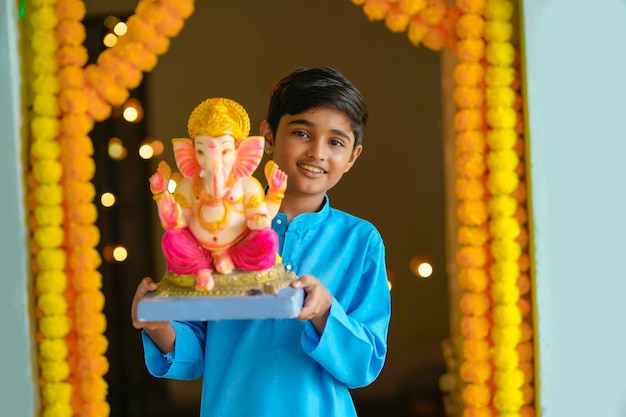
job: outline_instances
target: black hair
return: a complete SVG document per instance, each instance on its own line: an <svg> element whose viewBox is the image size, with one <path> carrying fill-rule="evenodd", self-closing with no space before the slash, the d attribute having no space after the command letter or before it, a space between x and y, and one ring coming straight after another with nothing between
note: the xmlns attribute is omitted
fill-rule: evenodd
<svg viewBox="0 0 626 417"><path fill-rule="evenodd" d="M330 108L338 110L347 115L351 122L351 126L355 137L354 148L362 143L367 116L367 109L364 101L358 89L346 78L341 73L329 67L321 68L303 68L295 70L277 83L272 92L266 119L272 132L276 133L281 117L287 114L293 115L317 108Z"/></svg>

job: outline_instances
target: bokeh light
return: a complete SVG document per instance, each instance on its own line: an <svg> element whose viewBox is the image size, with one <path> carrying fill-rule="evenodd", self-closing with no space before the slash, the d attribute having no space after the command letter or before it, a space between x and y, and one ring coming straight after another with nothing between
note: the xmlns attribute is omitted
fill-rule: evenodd
<svg viewBox="0 0 626 417"><path fill-rule="evenodd" d="M101 199L101 204L105 207L112 207L116 202L116 197L114 194L109 192L106 192L101 195L100 201Z"/></svg>

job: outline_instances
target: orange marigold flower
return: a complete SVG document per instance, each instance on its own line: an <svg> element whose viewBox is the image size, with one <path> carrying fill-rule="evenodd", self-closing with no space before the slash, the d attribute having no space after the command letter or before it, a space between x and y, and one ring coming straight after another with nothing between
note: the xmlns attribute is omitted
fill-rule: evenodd
<svg viewBox="0 0 626 417"><path fill-rule="evenodd" d="M463 409L462 417L492 417L493 414L490 408L486 406L468 406Z"/></svg>
<svg viewBox="0 0 626 417"><path fill-rule="evenodd" d="M482 35L485 22L481 16L476 14L464 14L459 17L456 27L456 32L460 39L475 38L480 38Z"/></svg>
<svg viewBox="0 0 626 417"><path fill-rule="evenodd" d="M363 11L366 15L370 21L374 21L383 20L387 12L390 8L390 4L385 0L365 0L365 4L363 6Z"/></svg>
<svg viewBox="0 0 626 417"><path fill-rule="evenodd" d="M460 286L464 289L477 292L484 291L488 285L489 279L484 269L480 268L462 268L459 273L458 278Z"/></svg>
<svg viewBox="0 0 626 417"><path fill-rule="evenodd" d="M80 393L83 399L88 402L97 401L104 401L106 397L107 393L108 386L104 380L99 377L89 376L81 379L80 389Z"/></svg>
<svg viewBox="0 0 626 417"><path fill-rule="evenodd" d="M465 13L470 14L468 13L475 14L481 14L485 7L485 0L456 0L455 3L457 7Z"/></svg>
<svg viewBox="0 0 626 417"><path fill-rule="evenodd" d="M484 73L484 69L483 65L477 62L461 62L454 67L453 74L454 81L458 85L476 87L480 84L483 79Z"/></svg>
<svg viewBox="0 0 626 417"><path fill-rule="evenodd" d="M488 336L489 330L489 325L488 321L485 317L479 316L466 316L461 319L461 332L463 336L469 339L483 339Z"/></svg>
<svg viewBox="0 0 626 417"><path fill-rule="evenodd" d="M86 292L84 291L99 290L102 286L102 275L98 271L88 270L83 270L85 271L80 271L74 274L73 281L73 286L77 291Z"/></svg>
<svg viewBox="0 0 626 417"><path fill-rule="evenodd" d="M464 292L461 297L459 301L459 306L461 311L466 315L478 316L482 316L486 313L489 308L489 300L484 293Z"/></svg>
<svg viewBox="0 0 626 417"><path fill-rule="evenodd" d="M419 13L420 18L427 24L432 26L439 25L443 20L446 14L447 6L444 1L430 1L427 7L423 8Z"/></svg>
<svg viewBox="0 0 626 417"><path fill-rule="evenodd" d="M105 353L108 347L108 340L104 335L100 334L98 335L80 335L77 341L78 349L81 355L88 356L101 355Z"/></svg>
<svg viewBox="0 0 626 417"><path fill-rule="evenodd" d="M60 48L57 53L57 59L61 67L67 66L71 66L82 67L87 63L88 59L88 52L86 48L82 45L65 45Z"/></svg>
<svg viewBox="0 0 626 417"><path fill-rule="evenodd" d="M97 209L95 205L87 202L77 203L67 207L67 217L69 221L74 222L78 224L91 224L95 222L97 218Z"/></svg>
<svg viewBox="0 0 626 417"><path fill-rule="evenodd" d="M80 21L76 20L61 20L55 30L56 34L57 40L61 45L82 45L86 38L86 30L84 25Z"/></svg>
<svg viewBox="0 0 626 417"><path fill-rule="evenodd" d="M460 61L467 62L473 62L477 63L483 58L485 51L485 47L483 39L461 39L457 44L457 48L456 52L458 57Z"/></svg>
<svg viewBox="0 0 626 417"><path fill-rule="evenodd" d="M88 101L87 97L85 93L82 89L64 89L59 95L58 99L60 108L63 113L86 113L88 106Z"/></svg>
<svg viewBox="0 0 626 417"><path fill-rule="evenodd" d="M74 250L69 257L69 261L72 268L76 273L82 273L83 271L95 269L99 267L101 263L101 259L99 253L93 248L82 247Z"/></svg>
<svg viewBox="0 0 626 417"><path fill-rule="evenodd" d="M64 20L73 20L78 21L82 20L85 16L86 12L86 7L84 1L78 0L57 0L55 5L56 13L59 19Z"/></svg>
<svg viewBox="0 0 626 417"><path fill-rule="evenodd" d="M459 206L457 210L457 215L461 223L468 225L480 225L486 221L488 216L486 204L482 201L478 200L472 201L463 201Z"/></svg>
<svg viewBox="0 0 626 417"><path fill-rule="evenodd" d="M395 33L399 33L404 32L407 28L409 24L409 16L401 10L399 4L393 4L388 12L385 17L385 25L391 32Z"/></svg>
<svg viewBox="0 0 626 417"><path fill-rule="evenodd" d="M462 398L465 404L469 406L478 407L484 407L488 405L490 400L490 392L489 388L485 385L469 384L465 386L462 392Z"/></svg>
<svg viewBox="0 0 626 417"><path fill-rule="evenodd" d="M418 18L412 18L409 23L407 34L409 40L413 46L417 47L424 39L428 33L430 29L430 27L424 23Z"/></svg>
<svg viewBox="0 0 626 417"><path fill-rule="evenodd" d="M468 382L480 384L484 383L488 380L491 375L491 366L489 362L484 360L482 361L472 361L468 360L463 362L460 368L460 376L463 381Z"/></svg>
<svg viewBox="0 0 626 417"><path fill-rule="evenodd" d="M490 354L490 350L489 343L484 339L464 339L462 343L463 355L467 360L478 361L484 361L489 359Z"/></svg>
<svg viewBox="0 0 626 417"><path fill-rule="evenodd" d="M194 0L161 0L160 4L161 4L172 14L178 17L185 19L189 18L193 13L195 9L195 5Z"/></svg>
<svg viewBox="0 0 626 417"><path fill-rule="evenodd" d="M471 131L458 132L456 136L455 143L456 148L459 152L476 153L484 153L486 146L486 142L484 134L479 130L469 130Z"/></svg>
<svg viewBox="0 0 626 417"><path fill-rule="evenodd" d="M402 11L409 16L413 16L419 12L427 6L427 0L399 0L399 6Z"/></svg>
<svg viewBox="0 0 626 417"><path fill-rule="evenodd" d="M489 235L487 229L483 226L475 226L461 225L458 230L457 238L458 242L462 245L469 246L480 246L484 245L488 241Z"/></svg>
<svg viewBox="0 0 626 417"><path fill-rule="evenodd" d="M79 136L84 135L88 133L93 129L94 123L93 119L89 115L85 114L73 113L68 113L63 116L61 120L61 126L60 126L62 134L69 136Z"/></svg>
<svg viewBox="0 0 626 417"><path fill-rule="evenodd" d="M98 243L100 238L100 234L99 230L96 226L91 224L86 225L74 224L70 224L69 231L68 235L70 244L74 247L87 246L91 247L95 247Z"/></svg>
<svg viewBox="0 0 626 417"><path fill-rule="evenodd" d="M465 86L459 86L454 89L453 94L453 99L456 105L460 108L478 108L482 106L484 97L482 89L474 86L469 87Z"/></svg>
<svg viewBox="0 0 626 417"><path fill-rule="evenodd" d="M57 75L58 81L62 89L82 89L84 86L84 81L83 72L82 68L74 66L67 66L60 69Z"/></svg>
<svg viewBox="0 0 626 417"><path fill-rule="evenodd" d="M87 335L102 334L106 329L106 316L102 313L85 313L87 314L76 315L76 327L79 328L82 335Z"/></svg>
<svg viewBox="0 0 626 417"><path fill-rule="evenodd" d="M480 130L483 126L483 114L481 110L475 109L460 109L454 116L454 126L456 131L459 132L474 130Z"/></svg>
<svg viewBox="0 0 626 417"><path fill-rule="evenodd" d="M484 174L486 167L484 159L482 154L476 153L460 153L457 157L455 163L455 167L458 174L463 177L470 178L477 178Z"/></svg>
<svg viewBox="0 0 626 417"><path fill-rule="evenodd" d="M521 341L523 342L527 342L531 340L533 335L533 329L532 325L525 321L520 324L521 334ZM522 299L523 300L527 302L529 301Z"/></svg>

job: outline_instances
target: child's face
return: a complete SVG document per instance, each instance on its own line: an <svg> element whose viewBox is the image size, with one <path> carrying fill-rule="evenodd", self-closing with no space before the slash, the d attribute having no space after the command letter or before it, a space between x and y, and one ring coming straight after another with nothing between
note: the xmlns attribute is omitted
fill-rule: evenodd
<svg viewBox="0 0 626 417"><path fill-rule="evenodd" d="M344 173L348 172L362 151L362 145L354 147L355 138L351 126L350 120L343 112L329 108L317 108L295 115L286 115L281 118L274 137L266 135L266 141L273 154L273 159L288 176L288 184L286 195L297 195L322 196L330 189L338 183Z"/></svg>

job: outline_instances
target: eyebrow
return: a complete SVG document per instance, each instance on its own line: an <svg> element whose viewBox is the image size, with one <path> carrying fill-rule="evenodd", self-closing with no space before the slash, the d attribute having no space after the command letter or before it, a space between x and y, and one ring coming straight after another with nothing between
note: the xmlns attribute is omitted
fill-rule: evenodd
<svg viewBox="0 0 626 417"><path fill-rule="evenodd" d="M315 127L315 124L308 120L304 119L298 119L288 122L288 125L292 125L301 124L310 127ZM331 129L331 132L348 140L348 141L352 141L352 138L348 134L341 130L335 129Z"/></svg>

